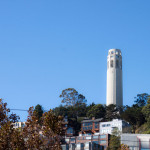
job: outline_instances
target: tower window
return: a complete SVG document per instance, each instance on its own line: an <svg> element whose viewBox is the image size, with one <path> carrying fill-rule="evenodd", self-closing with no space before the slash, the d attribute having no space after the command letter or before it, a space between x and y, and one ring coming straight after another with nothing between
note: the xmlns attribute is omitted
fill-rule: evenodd
<svg viewBox="0 0 150 150"><path fill-rule="evenodd" d="M111 60L110 65L113 69L113 60Z"/></svg>
<svg viewBox="0 0 150 150"><path fill-rule="evenodd" d="M122 61L120 61L120 69L122 69Z"/></svg>
<svg viewBox="0 0 150 150"><path fill-rule="evenodd" d="M116 55L116 58L119 58L119 55Z"/></svg>
<svg viewBox="0 0 150 150"><path fill-rule="evenodd" d="M116 60L116 68L119 68L119 60Z"/></svg>

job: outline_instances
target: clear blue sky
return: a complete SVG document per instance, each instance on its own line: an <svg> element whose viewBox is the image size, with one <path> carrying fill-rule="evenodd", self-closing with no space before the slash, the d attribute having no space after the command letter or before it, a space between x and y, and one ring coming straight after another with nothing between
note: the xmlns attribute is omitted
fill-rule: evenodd
<svg viewBox="0 0 150 150"><path fill-rule="evenodd" d="M87 98L88 104L92 102L106 104L106 76L107 58L108 50L112 48L118 48L122 50L123 56L123 84L124 104L132 105L136 94L145 92L150 94L150 20L150 0L127 0L123 1L119 0L37 0L2 0L0 3L0 83L0 96L4 101L8 103L8 107L12 109L17 108L22 109L26 109L37 104L41 104L45 110L59 106L61 102L59 96L63 89L73 87ZM27 113L15 111L21 118L21 120L25 120Z"/></svg>

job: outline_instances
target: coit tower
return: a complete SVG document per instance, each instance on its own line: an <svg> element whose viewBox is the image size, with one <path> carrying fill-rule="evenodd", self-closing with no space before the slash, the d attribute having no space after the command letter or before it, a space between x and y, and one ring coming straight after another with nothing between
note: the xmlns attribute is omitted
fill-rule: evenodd
<svg viewBox="0 0 150 150"><path fill-rule="evenodd" d="M117 49L110 49L108 53L107 60L107 100L106 104L107 106L111 104L116 104L114 105L122 106L123 104L123 93L122 76L122 57L121 50Z"/></svg>

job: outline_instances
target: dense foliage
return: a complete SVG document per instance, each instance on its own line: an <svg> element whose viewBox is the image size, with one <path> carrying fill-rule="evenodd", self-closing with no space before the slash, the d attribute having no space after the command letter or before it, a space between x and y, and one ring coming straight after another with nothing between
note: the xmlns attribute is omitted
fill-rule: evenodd
<svg viewBox="0 0 150 150"><path fill-rule="evenodd" d="M14 114L9 114L9 109L7 108L7 104L5 103L0 99L0 150L8 149L11 150L26 150L24 149L33 150L41 150L46 149L57 150L61 150L61 141L63 122L63 118L59 116L55 116L51 110L43 114L41 118L42 124L42 126L40 122L39 124L39 119L37 113L34 109L33 107L29 108L27 121L25 126L22 130L13 128L13 123L17 121L18 121L19 118Z"/></svg>
<svg viewBox="0 0 150 150"><path fill-rule="evenodd" d="M81 122L85 117L91 119L92 117L99 118L103 118L103 121L110 121L113 119L120 119L124 120L130 124L132 126L128 129L125 129L125 132L140 133L140 131L138 129L144 125L144 127L149 128L148 125L149 123L150 125L150 102L149 95L146 93L141 93L143 94L139 94L135 97L134 104L131 106L122 106L120 107L112 104L108 106L107 106L100 104L95 104L93 103L89 105L86 104L86 101L82 101L82 103L80 103L80 105L61 105L58 107L54 108L54 113L58 116L60 115L68 117L69 121L74 128L77 134L80 129L81 125ZM74 92L68 96L63 97L66 99L66 97L67 97L67 101L72 101L74 98L75 97L73 93L77 93L79 93L74 89L72 89L70 88L63 91L63 95L68 95L68 91L72 91ZM76 98L76 104L78 103L78 100ZM62 102L63 103L65 102L64 98ZM85 96L82 95L84 98L85 100ZM141 132L144 133L145 131Z"/></svg>

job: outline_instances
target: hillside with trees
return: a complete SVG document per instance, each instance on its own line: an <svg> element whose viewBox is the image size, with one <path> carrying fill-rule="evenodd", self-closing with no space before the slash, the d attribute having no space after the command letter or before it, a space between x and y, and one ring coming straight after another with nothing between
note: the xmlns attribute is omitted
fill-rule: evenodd
<svg viewBox="0 0 150 150"><path fill-rule="evenodd" d="M126 130L126 132L139 133L148 133L150 132L150 128L149 124L150 120L150 97L147 93L139 94L133 99L134 103L132 106L128 106L128 105L120 107L112 104L108 106L100 104L96 104L94 103L87 105L87 101L85 97L81 94L78 93L75 89L69 88L64 90L60 96L61 99L62 97L62 102L59 107L54 108L53 111L58 117L60 115L67 116L69 121L74 128L76 132L76 135L79 131L81 126L81 122L84 118L88 118L91 119L92 117L99 118L103 118L103 121L110 121L113 119L120 119L124 120L130 124L132 128Z"/></svg>

